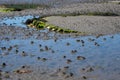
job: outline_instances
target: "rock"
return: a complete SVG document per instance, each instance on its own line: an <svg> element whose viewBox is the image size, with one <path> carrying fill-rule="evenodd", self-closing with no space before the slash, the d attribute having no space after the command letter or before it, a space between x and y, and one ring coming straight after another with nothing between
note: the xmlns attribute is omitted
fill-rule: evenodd
<svg viewBox="0 0 120 80"><path fill-rule="evenodd" d="M3 64L2 62L2 67L6 67L7 66L5 62Z"/></svg>
<svg viewBox="0 0 120 80"><path fill-rule="evenodd" d="M77 56L77 60L85 60L86 58L82 56Z"/></svg>
<svg viewBox="0 0 120 80"><path fill-rule="evenodd" d="M15 70L14 72L20 74L27 73L31 73L32 71L33 70L23 69L17 69L19 70Z"/></svg>
<svg viewBox="0 0 120 80"><path fill-rule="evenodd" d="M21 56L27 56L27 53L26 53L23 51L22 50Z"/></svg>
<svg viewBox="0 0 120 80"><path fill-rule="evenodd" d="M28 19L25 23L25 24L29 24L33 22L33 20L32 19Z"/></svg>
<svg viewBox="0 0 120 80"><path fill-rule="evenodd" d="M72 60L68 59L67 58L67 62L68 64L72 62Z"/></svg>
<svg viewBox="0 0 120 80"><path fill-rule="evenodd" d="M71 53L77 53L77 50L72 50Z"/></svg>
<svg viewBox="0 0 120 80"><path fill-rule="evenodd" d="M87 79L87 77L86 76L82 76L83 79Z"/></svg>

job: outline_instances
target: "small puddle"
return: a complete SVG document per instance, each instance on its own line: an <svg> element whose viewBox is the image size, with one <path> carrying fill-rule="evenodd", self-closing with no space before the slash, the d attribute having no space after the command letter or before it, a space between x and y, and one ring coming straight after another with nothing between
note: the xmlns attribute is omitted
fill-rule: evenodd
<svg viewBox="0 0 120 80"><path fill-rule="evenodd" d="M22 27L26 27L26 25L24 24L27 19L38 18L40 16L33 16L30 15L26 16L21 16L11 17L7 17L0 20L0 25L4 26L8 25L6 26L13 26Z"/></svg>

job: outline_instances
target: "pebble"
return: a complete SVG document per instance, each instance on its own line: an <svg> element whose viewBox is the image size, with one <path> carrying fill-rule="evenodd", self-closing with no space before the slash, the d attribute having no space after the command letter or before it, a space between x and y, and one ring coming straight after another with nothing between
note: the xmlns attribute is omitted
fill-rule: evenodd
<svg viewBox="0 0 120 80"><path fill-rule="evenodd" d="M31 44L35 43L33 42L35 41L31 41Z"/></svg>
<svg viewBox="0 0 120 80"><path fill-rule="evenodd" d="M87 79L87 77L86 76L82 76L83 79Z"/></svg>
<svg viewBox="0 0 120 80"><path fill-rule="evenodd" d="M113 36L109 37L113 39L115 37Z"/></svg>
<svg viewBox="0 0 120 80"><path fill-rule="evenodd" d="M40 51L44 51L44 49L40 49Z"/></svg>
<svg viewBox="0 0 120 80"><path fill-rule="evenodd" d="M6 50L6 47L1 47L1 50Z"/></svg>
<svg viewBox="0 0 120 80"><path fill-rule="evenodd" d="M67 46L71 45L69 44L71 43L66 43Z"/></svg>
<svg viewBox="0 0 120 80"><path fill-rule="evenodd" d="M95 41L94 45L99 46L101 46L96 42Z"/></svg>
<svg viewBox="0 0 120 80"><path fill-rule="evenodd" d="M106 41L106 38L103 38L104 41Z"/></svg>
<svg viewBox="0 0 120 80"><path fill-rule="evenodd" d="M18 53L19 52L16 48L16 53Z"/></svg>
<svg viewBox="0 0 120 80"><path fill-rule="evenodd" d="M85 43L84 40L81 40L82 43Z"/></svg>
<svg viewBox="0 0 120 80"><path fill-rule="evenodd" d="M67 58L67 62L68 64L72 62L72 60L68 59Z"/></svg>
<svg viewBox="0 0 120 80"><path fill-rule="evenodd" d="M45 45L45 50L48 51L50 49L46 46Z"/></svg>
<svg viewBox="0 0 120 80"><path fill-rule="evenodd" d="M75 40L78 42L80 42L80 40Z"/></svg>
<svg viewBox="0 0 120 80"><path fill-rule="evenodd" d="M89 41L95 41L95 39L88 38Z"/></svg>
<svg viewBox="0 0 120 80"><path fill-rule="evenodd" d="M50 52L55 53L55 51L53 50Z"/></svg>
<svg viewBox="0 0 120 80"><path fill-rule="evenodd" d="M68 69L69 69L69 66L66 66L63 68Z"/></svg>
<svg viewBox="0 0 120 80"><path fill-rule="evenodd" d="M27 56L27 52L26 54L23 50L21 54L23 56Z"/></svg>
<svg viewBox="0 0 120 80"><path fill-rule="evenodd" d="M71 53L77 53L77 50L72 50Z"/></svg>
<svg viewBox="0 0 120 80"><path fill-rule="evenodd" d="M91 72L95 70L91 67L85 67L87 68L82 68L82 71L87 72Z"/></svg>
<svg viewBox="0 0 120 80"><path fill-rule="evenodd" d="M12 46L11 45L8 49L8 51L11 51L12 50Z"/></svg>
<svg viewBox="0 0 120 80"><path fill-rule="evenodd" d="M46 58L42 58L42 61L46 61L47 59Z"/></svg>
<svg viewBox="0 0 120 80"><path fill-rule="evenodd" d="M63 58L66 58L66 56L63 56Z"/></svg>
<svg viewBox="0 0 120 80"><path fill-rule="evenodd" d="M39 43L39 47L42 47L41 43L40 45Z"/></svg>
<svg viewBox="0 0 120 80"><path fill-rule="evenodd" d="M38 57L36 58L39 60L42 58Z"/></svg>
<svg viewBox="0 0 120 80"><path fill-rule="evenodd" d="M27 73L31 73L32 71L33 70L23 69L17 69L19 70L15 70L14 72L20 74Z"/></svg>
<svg viewBox="0 0 120 80"><path fill-rule="evenodd" d="M2 67L6 67L7 66L5 62L3 64L2 62Z"/></svg>
<svg viewBox="0 0 120 80"><path fill-rule="evenodd" d="M77 56L77 60L85 60L86 58L82 56Z"/></svg>

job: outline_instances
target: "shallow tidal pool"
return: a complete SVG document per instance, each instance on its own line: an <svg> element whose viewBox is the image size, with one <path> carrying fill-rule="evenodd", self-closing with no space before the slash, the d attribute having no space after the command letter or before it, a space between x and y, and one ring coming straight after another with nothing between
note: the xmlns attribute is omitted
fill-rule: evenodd
<svg viewBox="0 0 120 80"><path fill-rule="evenodd" d="M34 30L29 32L31 32L29 36L27 32L26 34L30 37L26 38L21 38L24 33L21 36L21 30L23 31L24 32L24 29L21 29L20 28L20 31L17 31L10 34L10 31L7 33L11 36L6 35L0 36L0 73L4 74L5 72L10 73L16 72L17 73L23 74L28 72L37 74L38 76L35 75L30 78L32 80L39 80L34 78L38 77L39 79L39 75L44 74L42 73L38 74L40 71L35 70L41 68L46 68L52 70L50 73L50 76L55 77L55 75L57 75L64 78L74 77L74 76L79 78L74 80L80 80L78 79L85 80L83 79L94 80L117 80L119 79L120 71L120 48L120 34L107 35L101 36L79 36L75 37L71 36L65 36L62 38L53 38L56 33L54 32L49 33L49 32L50 31L46 32L48 30L41 30L34 34L31 34L32 33L37 32ZM7 18L1 20L0 24L3 25L11 26L26 27L26 26L27 25L23 24L27 19L32 18L34 17L32 16L25 16L21 17ZM25 66L34 67L29 71L14 71L20 68L24 68ZM49 35L52 38L44 39L41 37L39 38L35 38L35 37L39 32L39 36L43 34ZM8 80L19 80L14 78L11 74L9 77L7 75ZM12 37L8 40L4 39L3 37L7 36L7 38L14 36L15 36L20 35L14 39ZM61 37L58 34L57 37ZM59 75L60 72L63 75ZM26 80L23 76L24 79L21 80ZM17 34L18 35L15 35L13 34ZM64 68L65 70L62 69ZM1 74L0 77L1 79ZM5 79L6 80L6 76Z"/></svg>
<svg viewBox="0 0 120 80"><path fill-rule="evenodd" d="M87 67L91 67L96 74L94 75L100 75L98 76L105 75L103 76L108 75L109 78L116 78L120 73L120 63L119 65L120 59L120 44L119 46L120 40L120 35L118 34L114 35L112 35L102 36L98 38L97 38L93 36L89 36L73 38L72 37L55 40L54 39L44 40L32 39L22 40L18 39L12 40L7 41L5 40L0 41L0 48L1 46L0 53L0 70L5 71L9 71L11 72L23 65L35 66L37 67L35 68L40 68L36 66L43 66L46 67L50 69L57 69L65 66L69 66L70 67L70 71L77 75L83 74L84 73L80 73L80 70ZM88 75L93 75L91 74L85 74ZM5 66L2 64L5 63Z"/></svg>

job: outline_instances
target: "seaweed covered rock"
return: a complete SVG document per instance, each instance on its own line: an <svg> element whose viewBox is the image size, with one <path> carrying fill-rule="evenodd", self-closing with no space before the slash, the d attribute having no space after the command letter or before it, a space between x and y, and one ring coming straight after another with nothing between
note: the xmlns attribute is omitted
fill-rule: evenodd
<svg viewBox="0 0 120 80"><path fill-rule="evenodd" d="M42 18L32 18L34 19L29 19L24 23L26 24L30 27L32 27L38 29L42 29L46 28L52 31L63 33L78 33L78 31L76 31L68 29L61 28L61 27L50 24L47 23L47 20L46 20Z"/></svg>

